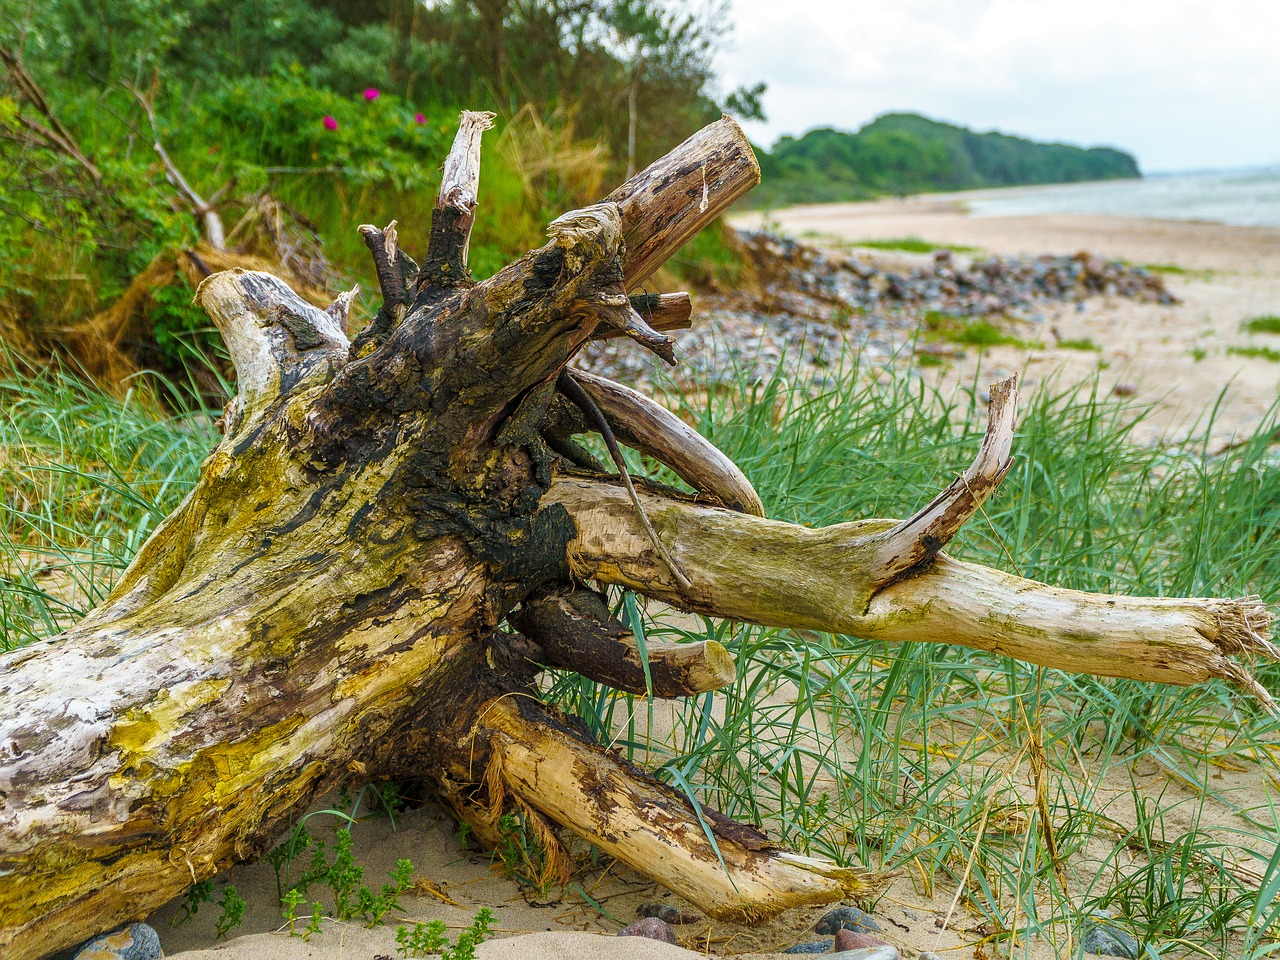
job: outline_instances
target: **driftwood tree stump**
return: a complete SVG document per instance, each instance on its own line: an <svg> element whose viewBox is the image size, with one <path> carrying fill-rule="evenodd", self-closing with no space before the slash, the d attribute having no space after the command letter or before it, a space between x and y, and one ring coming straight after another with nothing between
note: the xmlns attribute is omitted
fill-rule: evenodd
<svg viewBox="0 0 1280 960"><path fill-rule="evenodd" d="M883 877L779 850L756 830L704 809L611 754L535 695L534 677L552 664L631 692L647 689L638 645L586 583L615 584L709 616L888 639L959 643L1073 671L1182 684L1224 677L1271 702L1234 655L1273 655L1267 611L1255 600L1130 599L1064 591L951 559L939 551L1008 472L1016 397L1012 380L993 388L989 433L971 469L908 521L871 520L816 530L764 519L756 491L726 457L656 404L631 390L567 367L589 339L623 334L668 357L666 330L687 324L687 296L628 296L683 243L759 180L751 147L731 119L712 124L596 205L566 214L549 225L550 242L479 284L465 267L486 114L466 113L448 161L422 267L398 248L395 228L361 227L375 260L384 303L373 324L350 343L344 330L349 293L321 312L269 275L235 270L208 277L196 295L228 342L240 388L225 414L225 434L184 503L155 531L104 603L65 635L0 657L0 954L13 960L38 957L147 912L234 862L253 859L316 798L347 777L420 778L481 838L495 839L503 810L522 810L556 871L566 864L555 830L567 828L720 918L763 919L790 907L876 893ZM654 693L675 698L730 682L735 669L723 646L710 643L648 646ZM604 471L572 438L596 430L665 462L700 493L688 497Z"/></svg>

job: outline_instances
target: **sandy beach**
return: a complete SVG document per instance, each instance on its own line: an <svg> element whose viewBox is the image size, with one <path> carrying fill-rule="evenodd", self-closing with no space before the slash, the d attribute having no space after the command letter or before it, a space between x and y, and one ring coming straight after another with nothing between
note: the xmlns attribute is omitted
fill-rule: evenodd
<svg viewBox="0 0 1280 960"><path fill-rule="evenodd" d="M861 241L912 237L999 254L1074 253L1081 250L1138 264L1167 266L1166 282L1182 303L1167 307L1111 297L1048 308L1049 316L1026 337L1045 341L1035 349L996 347L981 362L992 375L1023 369L1026 390L1051 381L1066 385L1098 374L1103 391L1123 393L1154 407L1136 436L1152 439L1197 431L1221 394L1222 403L1211 431L1213 444L1226 444L1256 429L1280 389L1280 362L1231 352L1232 347L1280 348L1280 336L1244 334L1239 325L1251 316L1280 314L1280 230L1091 216L971 217L956 198L933 197L862 204L803 207L768 214L769 223L797 238L848 253ZM695 910L642 878L608 863L581 865L568 889L552 891L545 903L504 876L488 856L462 849L451 820L431 806L362 822L354 828L355 847L369 885L380 884L399 858L411 858L419 887L401 899L404 910L380 928L327 920L309 941L292 935L276 907L277 880L266 863L238 867L218 879L217 890L230 881L249 905L243 922L228 939L216 939L217 905L205 903L194 917L178 925L180 906L176 901L151 918L169 954L191 960L369 960L400 957L395 926L442 919L455 937L482 905L494 909L496 937L477 953L486 960L650 958L745 954L772 958L793 944L823 939L812 930L823 909L799 910L755 928L699 920L676 928L682 947L615 936L642 903L657 901ZM897 883L875 909L887 938L908 959L927 949L958 958L971 956L983 935L978 921L962 909L952 916L949 890L924 895L907 879ZM961 381L972 377L978 358L971 353L925 375ZM734 218L737 226L759 227L766 217L754 213ZM1091 340L1099 350L1064 349L1058 341ZM875 257L912 264L911 255L869 251ZM316 831L333 830L333 816L313 820ZM1127 803L1127 784L1115 784L1116 803ZM1053 956L1052 946L1041 943L1031 954ZM295 926L300 932L311 912L307 906Z"/></svg>
<svg viewBox="0 0 1280 960"><path fill-rule="evenodd" d="M1280 363L1261 355L1242 355L1239 350L1280 349L1280 336L1242 332L1241 323L1255 316L1280 314L1280 230L1209 223L1063 214L1028 216L977 217L967 214L964 194L927 196L867 203L806 206L733 218L738 227L758 228L766 224L800 240L843 252L856 252L880 263L923 264L929 257L858 248L859 242L915 237L935 244L972 248L968 256L1088 253L1157 268L1181 303L1171 307L1112 297L1047 308L1045 322L1019 331L1026 340L1044 344L1033 349L995 347L981 361L991 375L1025 370L1021 385L1024 393L1049 380L1062 387L1097 375L1104 394L1115 390L1152 409L1133 434L1140 441L1199 434L1208 423L1208 414L1221 399L1210 433L1212 445L1222 446L1254 431L1280 391ZM978 358L973 350L946 368L926 371L933 378L971 383ZM1060 349L1058 341L1095 343L1097 350Z"/></svg>

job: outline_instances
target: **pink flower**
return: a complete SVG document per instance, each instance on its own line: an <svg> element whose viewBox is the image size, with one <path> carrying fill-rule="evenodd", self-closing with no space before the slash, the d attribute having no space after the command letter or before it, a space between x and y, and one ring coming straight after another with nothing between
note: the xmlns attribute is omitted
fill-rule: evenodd
<svg viewBox="0 0 1280 960"><path fill-rule="evenodd" d="M426 124L426 117L421 113L415 113L415 122L418 124Z"/></svg>
<svg viewBox="0 0 1280 960"><path fill-rule="evenodd" d="M326 129L332 131L336 130L338 126L337 121L331 116L325 116L323 119L323 124Z"/></svg>
<svg viewBox="0 0 1280 960"><path fill-rule="evenodd" d="M380 96L379 90L371 87L364 90L363 94L365 101L372 101L376 99Z"/></svg>

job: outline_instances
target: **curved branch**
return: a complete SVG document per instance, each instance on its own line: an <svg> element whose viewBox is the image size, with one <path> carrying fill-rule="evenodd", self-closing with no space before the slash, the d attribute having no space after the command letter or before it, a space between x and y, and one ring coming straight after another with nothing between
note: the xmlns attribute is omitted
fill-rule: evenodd
<svg viewBox="0 0 1280 960"><path fill-rule="evenodd" d="M1246 669L1229 658L1234 655L1280 659L1280 651L1267 639L1272 615L1256 597L1237 600L1123 597L1061 589L940 555L914 575L885 585L880 536L897 525L892 521L868 520L816 530L639 492L643 507L668 552L683 566L693 586L683 589L657 559L625 493L609 482L566 476L555 480L542 505L568 510L578 530L567 551L576 578L620 585L693 611L723 618L884 640L960 644L1050 667L1098 675L1185 685L1221 678L1243 687L1274 712L1274 701Z"/></svg>
<svg viewBox="0 0 1280 960"><path fill-rule="evenodd" d="M622 442L667 466L697 490L713 497L726 507L760 517L764 516L763 504L751 483L733 461L711 443L673 414L642 394L605 378L574 369L573 376L608 419L616 434Z"/></svg>
<svg viewBox="0 0 1280 960"><path fill-rule="evenodd" d="M877 561L887 582L916 568L936 555L993 493L1006 476L1012 464L1012 448L1017 400L1017 374L991 387L987 431L975 460L963 474L924 508L879 536L880 550Z"/></svg>
<svg viewBox="0 0 1280 960"><path fill-rule="evenodd" d="M345 363L350 344L336 313L315 308L301 299L284 282L269 274L237 268L208 276L198 287L194 301L208 312L225 341L237 374L238 392L225 415L227 436L235 436L258 418L274 400L303 384L330 377Z"/></svg>
<svg viewBox="0 0 1280 960"><path fill-rule="evenodd" d="M734 661L719 642L673 643L649 640L642 653L631 631L611 616L601 594L585 588L558 591L528 601L510 618L514 626L542 648L550 665L572 670L592 680L618 690L640 695L650 692L661 699L692 696L727 686L737 677Z"/></svg>
<svg viewBox="0 0 1280 960"><path fill-rule="evenodd" d="M757 828L735 822L704 806L696 810L687 798L598 746L572 735L571 728L525 697L495 701L483 710L480 725L487 735L506 787L519 798L612 856L691 901L711 917L755 924L793 907L828 903L845 898L875 899L894 876L778 850Z"/></svg>

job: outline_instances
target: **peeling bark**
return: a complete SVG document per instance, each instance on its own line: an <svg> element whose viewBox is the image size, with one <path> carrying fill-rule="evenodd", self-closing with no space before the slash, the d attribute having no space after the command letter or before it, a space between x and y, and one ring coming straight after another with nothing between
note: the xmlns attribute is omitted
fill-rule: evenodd
<svg viewBox="0 0 1280 960"><path fill-rule="evenodd" d="M555 829L569 829L718 916L756 921L793 906L877 894L888 876L793 855L615 758L537 697L536 675L545 664L576 671L622 690L683 697L731 681L734 665L720 644L638 644L582 581L620 584L688 610L734 619L897 640L957 642L1065 669L1173 683L1229 678L1272 704L1236 656L1274 657L1267 610L1255 601L1132 599L1061 590L951 559L938 551L1008 471L1014 386L993 390L993 423L973 468L915 517L812 530L767 519L751 483L723 454L658 405L617 384L574 373L599 421L574 411L557 389L574 354L588 341L617 330L657 350L688 315L684 295L626 295L759 178L751 146L731 119L712 124L597 204L557 218L545 244L478 285L464 271L486 116L467 113L451 154L423 269L400 250L395 228L364 227L384 300L375 323L348 344L345 294L327 311L308 306L273 276L236 270L210 276L196 294L226 339L239 378L222 437L185 502L155 530L104 602L63 636L0 656L0 955L32 959L148 913L198 880L263 852L273 835L356 768L372 778L420 778L484 839L497 843L502 812L520 810L543 849L545 879L563 875L568 864ZM700 493L693 499L643 483L633 499L572 438L597 428L666 464Z"/></svg>

